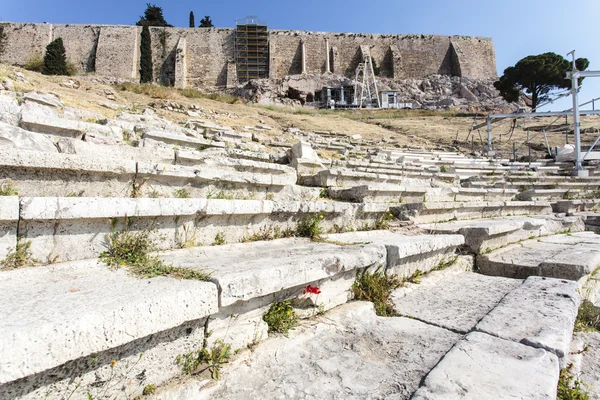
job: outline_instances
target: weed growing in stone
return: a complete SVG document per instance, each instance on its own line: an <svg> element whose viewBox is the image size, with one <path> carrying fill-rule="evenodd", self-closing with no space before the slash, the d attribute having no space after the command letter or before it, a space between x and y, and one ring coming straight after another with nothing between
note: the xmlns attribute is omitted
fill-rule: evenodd
<svg viewBox="0 0 600 400"><path fill-rule="evenodd" d="M13 181L9 180L8 180L0 184L0 196L16 196L18 195L18 191L15 186Z"/></svg>
<svg viewBox="0 0 600 400"><path fill-rule="evenodd" d="M184 374L189 375L196 375L201 373L206 370L210 371L212 379L217 380L220 378L220 371L223 365L228 362L232 355L231 345L224 342L224 341L220 339L215 341L214 345L210 349L203 347L202 349L185 354L177 356L176 360L177 364L181 366Z"/></svg>
<svg viewBox="0 0 600 400"><path fill-rule="evenodd" d="M0 262L0 266L3 269L14 269L30 265L37 263L36 259L32 258L32 254L30 249L31 241L22 241L21 238L18 238L16 248L12 250L10 250L5 259Z"/></svg>
<svg viewBox="0 0 600 400"><path fill-rule="evenodd" d="M393 217L393 214L389 213L386 213L374 223L373 230L385 230L389 229L389 223Z"/></svg>
<svg viewBox="0 0 600 400"><path fill-rule="evenodd" d="M403 279L403 283L408 283L419 284L421 283L421 279L423 276L424 275L422 271L418 269L413 273L413 274L408 277L406 277Z"/></svg>
<svg viewBox="0 0 600 400"><path fill-rule="evenodd" d="M391 299L391 294L393 290L403 285L403 281L396 275L386 275L379 267L373 274L367 270L362 271L357 271L356 279L352 286L352 291L356 300L364 300L374 302L375 311L378 316L389 317L398 315Z"/></svg>
<svg viewBox="0 0 600 400"><path fill-rule="evenodd" d="M174 197L176 198L180 198L185 199L190 198L190 194L188 190L184 188L180 189L179 189L174 192Z"/></svg>
<svg viewBox="0 0 600 400"><path fill-rule="evenodd" d="M439 264L432 269L432 271L438 271L446 269L450 267L456 263L458 259L458 256L453 256L455 257L451 257L448 259L444 258Z"/></svg>
<svg viewBox="0 0 600 400"><path fill-rule="evenodd" d="M595 306L591 301L583 299L581 303L579 308L578 313L575 324L575 331L583 332L600 331L600 307Z"/></svg>
<svg viewBox="0 0 600 400"><path fill-rule="evenodd" d="M320 225L320 221L325 217L322 215L315 214L311 216L306 216L299 221L296 228L296 236L309 238L312 240L321 240L322 229Z"/></svg>
<svg viewBox="0 0 600 400"><path fill-rule="evenodd" d="M322 188L320 191L319 198L323 198L326 199L330 198L329 188Z"/></svg>
<svg viewBox="0 0 600 400"><path fill-rule="evenodd" d="M198 233L199 233L198 229L191 224L183 225L182 228L183 231L179 238L179 247L183 249L183 248L187 248L194 247L198 245Z"/></svg>
<svg viewBox="0 0 600 400"><path fill-rule="evenodd" d="M224 233L222 232L218 232L215 237L213 244L213 245L217 246L225 244L225 240Z"/></svg>
<svg viewBox="0 0 600 400"><path fill-rule="evenodd" d="M590 400L590 394L589 396L588 386L577 377L573 375L572 370L573 365L571 364L560 372L557 390L557 400Z"/></svg>
<svg viewBox="0 0 600 400"><path fill-rule="evenodd" d="M112 232L108 237L108 249L100 254L100 259L112 268L118 268L124 266L128 266L130 271L135 275L141 278L151 278L159 276L169 276L182 279L210 281L210 274L200 270L195 270L173 266L165 263L157 257L148 254L153 250L154 246L150 237L151 231L147 230L136 232L132 232L128 228L122 231Z"/></svg>
<svg viewBox="0 0 600 400"><path fill-rule="evenodd" d="M287 337L289 330L294 328L296 326L298 319L297 315L294 310L291 299L279 302L274 302L262 319L267 323L269 332L283 333Z"/></svg>
<svg viewBox="0 0 600 400"><path fill-rule="evenodd" d="M154 384L149 384L145 386L142 393L145 396L147 396L155 393L156 385Z"/></svg>

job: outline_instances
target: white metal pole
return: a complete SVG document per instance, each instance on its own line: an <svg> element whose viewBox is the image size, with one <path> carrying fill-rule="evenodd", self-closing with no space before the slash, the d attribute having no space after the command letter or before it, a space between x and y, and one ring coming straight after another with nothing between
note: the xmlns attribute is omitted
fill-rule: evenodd
<svg viewBox="0 0 600 400"><path fill-rule="evenodd" d="M492 142L492 136L491 132L492 130L491 123L491 119L488 115L487 121L487 125L488 145L488 156L492 156L493 155Z"/></svg>
<svg viewBox="0 0 600 400"><path fill-rule="evenodd" d="M568 54L572 56L573 70L571 74L572 88L573 112L574 135L576 156L575 164L575 168L574 175L578 176L584 174L581 172L583 170L582 165L581 153L580 130L580 120L578 96L579 82L578 84L579 75L576 67L575 58L575 49Z"/></svg>

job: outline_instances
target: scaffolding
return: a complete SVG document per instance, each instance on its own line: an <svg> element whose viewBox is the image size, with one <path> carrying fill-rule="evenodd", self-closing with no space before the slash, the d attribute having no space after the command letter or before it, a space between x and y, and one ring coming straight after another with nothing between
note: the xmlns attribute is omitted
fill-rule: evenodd
<svg viewBox="0 0 600 400"><path fill-rule="evenodd" d="M259 21L257 17L248 17L244 19L236 21L235 43L235 47L237 74L238 82L243 83L247 82L252 79L260 79L269 77L269 34L267 24Z"/></svg>

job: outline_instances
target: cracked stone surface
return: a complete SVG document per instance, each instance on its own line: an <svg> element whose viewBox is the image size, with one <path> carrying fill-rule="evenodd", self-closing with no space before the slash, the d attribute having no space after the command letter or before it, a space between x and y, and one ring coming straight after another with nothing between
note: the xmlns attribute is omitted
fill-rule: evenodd
<svg viewBox="0 0 600 400"><path fill-rule="evenodd" d="M402 287L394 291L393 300L397 310L402 315L413 318L460 333L467 333L473 329L477 323L497 305L507 293L521 285L522 281L514 279L490 277L474 273L461 273L459 274L444 274L438 279L426 279L419 285L409 289Z"/></svg>
<svg viewBox="0 0 600 400"><path fill-rule="evenodd" d="M453 348L427 377L424 384L413 396L412 400L470 399L474 400L493 399L556 399L556 384L559 374L558 358L550 352L476 332L468 335Z"/></svg>
<svg viewBox="0 0 600 400"><path fill-rule="evenodd" d="M363 399L368 398L409 399L425 375L460 338L459 334L406 318L387 318L377 317L370 302L352 302L338 308L320 318L292 331L289 338L277 337L264 342L252 353L248 353L247 358L226 372L212 396L213 398L232 399L258 398L263 399ZM186 399L173 394L157 397L164 399Z"/></svg>

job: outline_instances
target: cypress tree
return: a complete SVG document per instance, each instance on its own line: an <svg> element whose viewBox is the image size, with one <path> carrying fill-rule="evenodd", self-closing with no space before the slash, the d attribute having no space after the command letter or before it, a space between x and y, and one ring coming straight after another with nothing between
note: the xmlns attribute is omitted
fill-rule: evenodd
<svg viewBox="0 0 600 400"><path fill-rule="evenodd" d="M153 81L152 53L151 44L151 38L148 26L143 26L141 35L140 52L140 83L149 83Z"/></svg>
<svg viewBox="0 0 600 400"><path fill-rule="evenodd" d="M191 11L189 17L189 26L190 28L194 28L195 26L195 20L193 11Z"/></svg>
<svg viewBox="0 0 600 400"><path fill-rule="evenodd" d="M57 38L49 44L46 48L46 52L44 58L44 65L42 73L46 75L69 75L67 67L66 54L62 39L63 38Z"/></svg>

